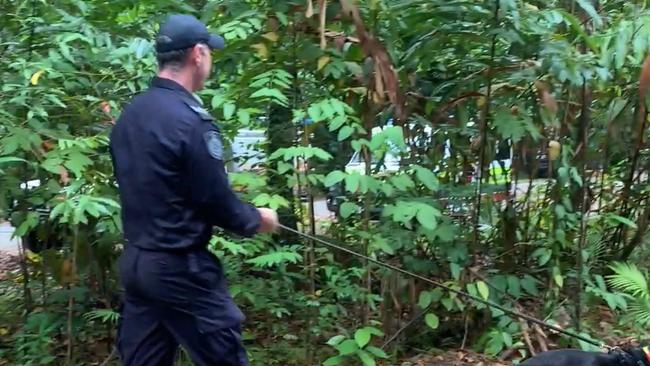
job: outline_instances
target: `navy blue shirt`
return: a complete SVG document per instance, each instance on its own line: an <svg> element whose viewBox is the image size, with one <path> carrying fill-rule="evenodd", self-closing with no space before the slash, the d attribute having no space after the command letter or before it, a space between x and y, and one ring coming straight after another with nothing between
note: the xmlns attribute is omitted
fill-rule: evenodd
<svg viewBox="0 0 650 366"><path fill-rule="evenodd" d="M111 133L110 149L120 194L124 232L127 244L146 250L183 251L205 247L211 238L213 226L217 226L242 236L250 237L255 234L260 224L261 218L255 207L240 200L231 189L222 158L222 143L219 132L214 120L191 93L172 80L155 77L148 90L134 98L124 109Z"/></svg>

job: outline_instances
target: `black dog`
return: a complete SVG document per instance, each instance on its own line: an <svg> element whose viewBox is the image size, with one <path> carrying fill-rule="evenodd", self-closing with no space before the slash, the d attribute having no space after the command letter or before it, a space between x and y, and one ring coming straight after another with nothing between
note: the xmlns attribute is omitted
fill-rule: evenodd
<svg viewBox="0 0 650 366"><path fill-rule="evenodd" d="M650 366L650 350L647 346L642 349L614 349L608 353L590 352L573 349L556 350L540 353L520 364L520 366Z"/></svg>

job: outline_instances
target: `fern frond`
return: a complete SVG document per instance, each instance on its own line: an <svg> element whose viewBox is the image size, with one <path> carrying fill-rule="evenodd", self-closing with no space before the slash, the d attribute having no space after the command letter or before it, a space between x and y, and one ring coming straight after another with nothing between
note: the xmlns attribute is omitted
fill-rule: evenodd
<svg viewBox="0 0 650 366"><path fill-rule="evenodd" d="M269 253L247 260L246 262L253 265L257 267L272 267L277 266L283 264L287 262L292 263L297 263L302 260L302 256L297 252L296 248L288 247L283 247L278 250L272 251Z"/></svg>
<svg viewBox="0 0 650 366"><path fill-rule="evenodd" d="M616 262L609 267L616 273L613 275L608 276L608 282L613 288L627 293L633 296L638 300L643 299L650 299L650 292L646 278L646 274L641 272L634 264Z"/></svg>

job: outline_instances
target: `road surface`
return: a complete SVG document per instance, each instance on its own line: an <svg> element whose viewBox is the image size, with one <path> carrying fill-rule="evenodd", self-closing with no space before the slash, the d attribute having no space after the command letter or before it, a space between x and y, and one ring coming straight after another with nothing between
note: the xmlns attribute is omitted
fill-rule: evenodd
<svg viewBox="0 0 650 366"><path fill-rule="evenodd" d="M14 230L7 222L0 222L0 256L7 254L16 255L18 254L18 238L11 238Z"/></svg>

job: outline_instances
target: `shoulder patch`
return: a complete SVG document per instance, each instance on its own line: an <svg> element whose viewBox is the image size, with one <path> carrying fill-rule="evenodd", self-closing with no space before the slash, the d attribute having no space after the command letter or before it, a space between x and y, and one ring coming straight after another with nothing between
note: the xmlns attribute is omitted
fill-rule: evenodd
<svg viewBox="0 0 650 366"><path fill-rule="evenodd" d="M223 146L220 135L217 131L211 130L212 131L205 132L203 136L206 147L210 155L215 159L222 160L223 156Z"/></svg>

